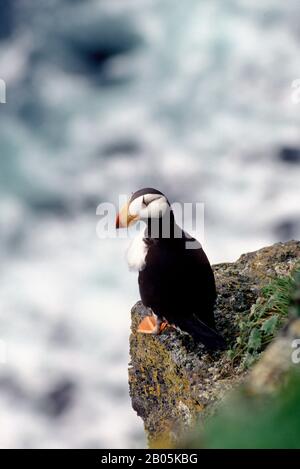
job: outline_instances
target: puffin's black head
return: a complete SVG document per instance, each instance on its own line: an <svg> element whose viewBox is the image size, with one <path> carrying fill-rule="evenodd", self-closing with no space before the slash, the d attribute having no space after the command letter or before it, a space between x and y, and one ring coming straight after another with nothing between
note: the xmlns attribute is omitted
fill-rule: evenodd
<svg viewBox="0 0 300 469"><path fill-rule="evenodd" d="M170 203L164 194L158 190L153 188L144 188L133 193L129 201L120 211L116 220L116 228L126 227L139 220L155 220L163 218L168 213L171 211Z"/></svg>

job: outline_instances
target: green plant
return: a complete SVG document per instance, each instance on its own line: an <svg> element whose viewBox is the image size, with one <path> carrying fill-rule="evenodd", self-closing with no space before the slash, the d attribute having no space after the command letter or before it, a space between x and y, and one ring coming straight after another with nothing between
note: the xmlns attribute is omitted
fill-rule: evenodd
<svg viewBox="0 0 300 469"><path fill-rule="evenodd" d="M235 362L239 360L242 368L249 368L257 359L266 346L270 343L273 338L286 321L289 313L300 315L300 308L299 304L300 294L300 267L298 264L293 273L287 276L274 279L266 286L261 290L261 295L250 311L244 314L238 325L239 331L236 341L233 347L229 352L229 357Z"/></svg>
<svg viewBox="0 0 300 469"><path fill-rule="evenodd" d="M300 269L295 271L295 279L296 287L293 294L292 299L292 304L290 310L291 314L294 316L300 317Z"/></svg>

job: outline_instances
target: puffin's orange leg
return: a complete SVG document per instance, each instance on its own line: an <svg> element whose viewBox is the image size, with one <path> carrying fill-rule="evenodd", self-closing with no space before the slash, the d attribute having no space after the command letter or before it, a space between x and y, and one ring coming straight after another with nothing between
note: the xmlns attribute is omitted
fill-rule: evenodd
<svg viewBox="0 0 300 469"><path fill-rule="evenodd" d="M165 321L161 322L159 329L158 334L162 333L169 325L168 321L164 320Z"/></svg>
<svg viewBox="0 0 300 469"><path fill-rule="evenodd" d="M141 322L138 327L137 332L147 334L158 334L162 333L164 329L168 326L168 322L166 321L161 321L163 322L158 321L154 315L150 315L152 316L146 316Z"/></svg>

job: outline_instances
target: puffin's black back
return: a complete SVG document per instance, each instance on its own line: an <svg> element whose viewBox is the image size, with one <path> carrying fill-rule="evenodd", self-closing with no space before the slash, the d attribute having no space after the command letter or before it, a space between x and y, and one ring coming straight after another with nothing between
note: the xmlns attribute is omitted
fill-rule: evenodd
<svg viewBox="0 0 300 469"><path fill-rule="evenodd" d="M148 245L145 268L139 273L139 285L141 298L144 305L151 308L155 314L173 324L190 333L196 340L201 342L209 348L214 349L224 347L224 340L215 330L215 326L213 309L216 297L216 291L214 275L212 269L205 253L201 247L197 249L186 249L187 238L183 238L159 239L146 238L145 241Z"/></svg>

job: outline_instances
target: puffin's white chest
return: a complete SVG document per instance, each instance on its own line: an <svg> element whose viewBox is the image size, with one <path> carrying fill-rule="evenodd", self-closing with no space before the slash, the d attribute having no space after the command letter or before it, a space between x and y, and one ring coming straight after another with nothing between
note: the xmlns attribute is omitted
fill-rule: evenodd
<svg viewBox="0 0 300 469"><path fill-rule="evenodd" d="M144 230L136 236L132 241L127 251L127 260L130 270L141 271L145 266L145 260L148 250L147 246L144 241Z"/></svg>

